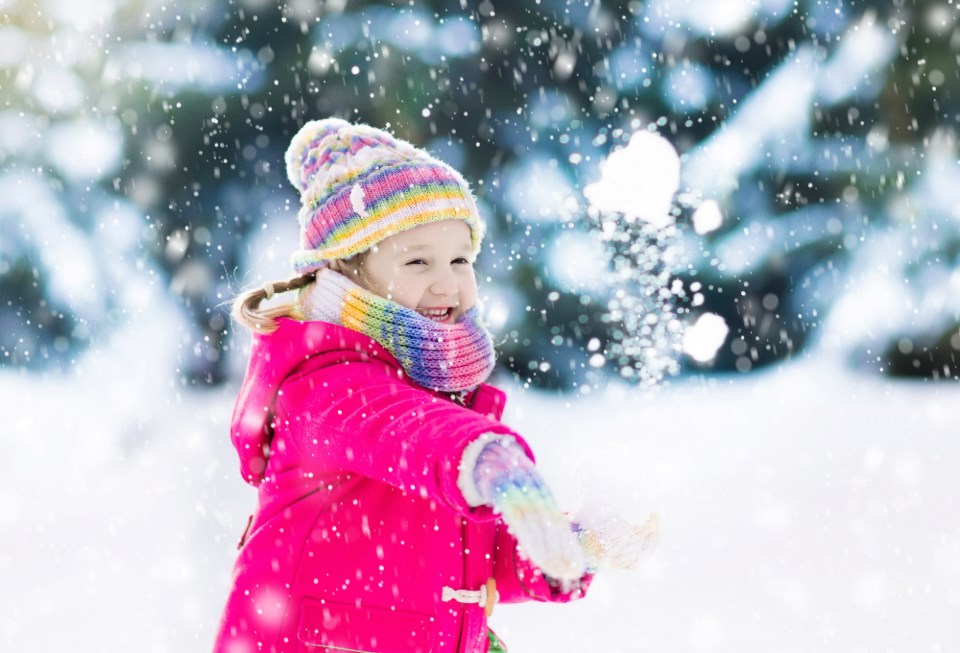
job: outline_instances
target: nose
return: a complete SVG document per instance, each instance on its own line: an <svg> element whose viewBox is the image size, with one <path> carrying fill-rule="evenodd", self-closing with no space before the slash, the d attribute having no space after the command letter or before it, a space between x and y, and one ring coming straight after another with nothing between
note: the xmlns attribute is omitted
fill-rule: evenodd
<svg viewBox="0 0 960 653"><path fill-rule="evenodd" d="M443 269L437 271L434 276L429 287L430 292L435 295L446 297L454 295L458 292L458 285L455 275L451 269Z"/></svg>

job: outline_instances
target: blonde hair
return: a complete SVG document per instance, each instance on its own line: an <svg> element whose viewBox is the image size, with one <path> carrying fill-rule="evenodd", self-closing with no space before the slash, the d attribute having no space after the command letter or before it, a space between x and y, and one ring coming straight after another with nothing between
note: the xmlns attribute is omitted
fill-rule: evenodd
<svg viewBox="0 0 960 653"><path fill-rule="evenodd" d="M277 319L283 317L302 319L298 301L289 302L262 309L260 303L271 298L274 294L303 289L316 280L314 272L303 275L294 277L284 281L268 282L261 287L245 291L237 297L232 306L231 315L235 321L253 331L263 333L272 333L278 328ZM348 258L329 261L327 267L352 279L360 285L369 289L371 284L363 266L368 250Z"/></svg>

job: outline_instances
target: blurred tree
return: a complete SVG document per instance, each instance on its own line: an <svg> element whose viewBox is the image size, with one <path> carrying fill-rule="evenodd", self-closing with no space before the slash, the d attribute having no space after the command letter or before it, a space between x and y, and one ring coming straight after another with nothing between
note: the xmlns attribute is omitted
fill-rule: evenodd
<svg viewBox="0 0 960 653"><path fill-rule="evenodd" d="M235 0L219 3L140 1L81 16L64 8L45 16L26 2L1 6L0 97L4 188L29 188L58 210L89 254L90 282L105 287L126 273L111 269L99 250L97 226L111 216L140 220L129 237L113 241L111 252L134 268L155 266L194 324L184 376L195 383L217 383L225 377L229 322L224 305L237 292L250 238L268 221L295 220L297 197L284 178L283 151L305 120L334 115L387 128L449 161L473 181L491 230L479 270L505 366L531 385L590 389L606 373L621 373L614 345L622 325L610 319L608 303L616 290L596 279L611 263L598 254L580 190L599 176L599 163L634 132L656 126L684 157L684 187L676 212L682 227L696 227L699 209L715 205L725 217L718 229L687 239L688 264L675 273L685 289L682 310L718 313L732 332L708 367L745 371L789 357L810 343L839 297L850 295L852 270L887 253L896 257L912 298L898 309L904 319L880 329L881 314L861 314L863 336L853 345L856 357L898 374L954 375L959 315L955 304L960 230L948 190L957 186L956 143L948 138L960 116L950 82L956 77L957 12L940 3L743 2L720 6L711 2L541 0L536 3L448 0L404 2ZM0 243L0 364L39 365L69 360L94 332L121 321L129 303L122 293L84 304L46 255L40 231L5 230ZM31 134L63 137L95 132L96 152L123 143L117 159L75 170L59 146L41 146ZM38 225L41 218L23 220L25 203L0 202L0 221ZM911 306L924 306L930 318L911 320Z"/></svg>

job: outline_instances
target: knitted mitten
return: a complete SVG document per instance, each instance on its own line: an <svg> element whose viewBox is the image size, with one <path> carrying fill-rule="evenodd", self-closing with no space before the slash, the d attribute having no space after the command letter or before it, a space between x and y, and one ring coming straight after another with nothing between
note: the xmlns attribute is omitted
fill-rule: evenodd
<svg viewBox="0 0 960 653"><path fill-rule="evenodd" d="M581 523L574 522L573 527L585 554L588 570L592 573L600 570L617 569L635 569L644 556L655 548L657 542L659 527L659 517L652 513L643 524L630 523L619 519L612 519L587 526Z"/></svg>
<svg viewBox="0 0 960 653"><path fill-rule="evenodd" d="M475 442L465 451L458 483L469 505L490 505L499 514L527 557L548 577L564 583L576 581L584 575L586 566L583 552L569 521L560 510L551 492L524 451L512 437L487 435Z"/></svg>

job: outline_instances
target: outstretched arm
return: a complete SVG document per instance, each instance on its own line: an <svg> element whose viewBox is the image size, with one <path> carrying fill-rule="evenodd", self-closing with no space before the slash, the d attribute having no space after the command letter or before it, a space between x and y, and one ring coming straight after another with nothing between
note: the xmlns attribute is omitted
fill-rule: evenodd
<svg viewBox="0 0 960 653"><path fill-rule="evenodd" d="M559 508L550 490L538 472L531 459L512 437L494 434L486 434L465 448L458 484L469 505L490 505L499 516L516 542L500 542L498 554L513 559L517 580L522 582L522 577L532 580L538 574L554 581L562 593L573 591L586 572L586 563L582 549L569 521ZM522 566L526 573L520 573L519 561L533 563Z"/></svg>
<svg viewBox="0 0 960 653"><path fill-rule="evenodd" d="M289 432L292 445L299 448L305 470L319 474L339 470L354 471L401 489L446 503L465 516L482 519L494 519L491 506L472 506L466 502L457 484L460 463L467 446L483 434L511 435L525 451L521 438L500 422L408 384L389 367L375 361L345 363L314 370L285 382L277 401L277 430Z"/></svg>

